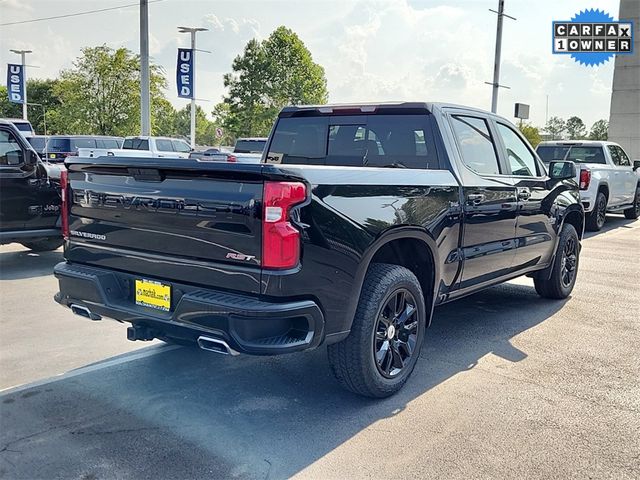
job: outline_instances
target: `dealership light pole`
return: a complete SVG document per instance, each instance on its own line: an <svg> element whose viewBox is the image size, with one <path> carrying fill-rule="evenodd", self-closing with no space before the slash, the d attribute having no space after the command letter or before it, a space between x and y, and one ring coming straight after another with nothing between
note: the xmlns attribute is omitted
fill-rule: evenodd
<svg viewBox="0 0 640 480"><path fill-rule="evenodd" d="M196 64L195 60L196 56L196 33L202 31L207 31L208 29L200 27L178 27L179 33L190 33L191 37L192 63L192 67L194 83L195 84L195 72ZM190 145L193 150L195 147L196 117L195 92L195 85L192 85L190 109Z"/></svg>
<svg viewBox="0 0 640 480"><path fill-rule="evenodd" d="M500 72L501 54L502 34L503 16L515 20L515 18L504 13L504 0L499 0L498 11L488 9L498 15L497 22L496 43L495 48L494 67L493 82L484 82L487 84L492 85L492 96L491 111L496 114L497 110L498 92L499 87L510 88L499 83Z"/></svg>
<svg viewBox="0 0 640 480"><path fill-rule="evenodd" d="M140 90L141 136L150 136L150 82L149 59L149 51L148 0L140 0Z"/></svg>
<svg viewBox="0 0 640 480"><path fill-rule="evenodd" d="M27 106L27 89L26 66L26 54L33 52L30 50L21 50L11 49L10 51L17 54L21 54L21 59L23 82L23 103L22 107L23 111L23 119L26 120L28 119Z"/></svg>

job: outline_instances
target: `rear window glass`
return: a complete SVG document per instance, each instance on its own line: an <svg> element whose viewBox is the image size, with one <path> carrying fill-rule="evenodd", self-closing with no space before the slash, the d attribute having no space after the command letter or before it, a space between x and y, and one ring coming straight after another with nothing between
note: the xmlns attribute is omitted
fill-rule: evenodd
<svg viewBox="0 0 640 480"><path fill-rule="evenodd" d="M54 152L70 152L70 139L66 138L51 138L47 143L47 150Z"/></svg>
<svg viewBox="0 0 640 480"><path fill-rule="evenodd" d="M142 139L134 138L132 139L125 139L122 147L123 149L138 150L149 150L149 143L147 139Z"/></svg>
<svg viewBox="0 0 640 480"><path fill-rule="evenodd" d="M30 123L26 122L12 122L16 127L16 128L22 132L29 132L29 133L33 132L33 129Z"/></svg>
<svg viewBox="0 0 640 480"><path fill-rule="evenodd" d="M42 137L29 137L28 140L29 142L36 151L43 151L46 143L46 138Z"/></svg>
<svg viewBox="0 0 640 480"><path fill-rule="evenodd" d="M267 157L267 162L278 163L353 166L416 168L439 168L428 115L358 115L354 116L279 118Z"/></svg>
<svg viewBox="0 0 640 480"><path fill-rule="evenodd" d="M555 161L567 160L577 163L586 163L605 164L606 162L602 148L598 146L586 146L548 145L546 146L539 146L536 151L543 162L548 163Z"/></svg>
<svg viewBox="0 0 640 480"><path fill-rule="evenodd" d="M237 140L234 150L234 153L262 153L266 145L266 140Z"/></svg>

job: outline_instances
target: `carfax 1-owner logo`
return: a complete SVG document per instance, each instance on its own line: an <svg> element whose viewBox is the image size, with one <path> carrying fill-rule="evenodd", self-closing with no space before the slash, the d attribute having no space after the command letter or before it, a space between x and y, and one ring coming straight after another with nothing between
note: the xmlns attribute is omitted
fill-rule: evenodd
<svg viewBox="0 0 640 480"><path fill-rule="evenodd" d="M595 9L581 11L569 21L552 21L553 48L553 54L569 54L575 60L583 65L594 66L604 63L615 54L633 54L633 22L629 20L614 21L613 17L603 11Z"/></svg>

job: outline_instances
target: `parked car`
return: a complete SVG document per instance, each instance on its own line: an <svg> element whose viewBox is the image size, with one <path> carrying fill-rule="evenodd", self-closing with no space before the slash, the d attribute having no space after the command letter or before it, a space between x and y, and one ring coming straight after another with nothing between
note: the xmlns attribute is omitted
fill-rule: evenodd
<svg viewBox="0 0 640 480"><path fill-rule="evenodd" d="M122 146L123 138L110 136L82 135L54 135L49 137L46 145L47 155L47 160L51 162L64 162L65 158L72 156L77 156L79 153L79 149L86 148L93 149L98 148L107 149L112 148L117 149Z"/></svg>
<svg viewBox="0 0 640 480"><path fill-rule="evenodd" d="M615 142L579 140L575 141L549 141L540 143L537 148L537 152L541 159L546 163L559 160L567 160L575 162L578 168L576 180L579 184L581 200L586 213L586 229L593 231L598 231L604 226L607 212L614 213L624 213L625 217L631 219L637 219L640 214L640 178L638 170L640 162L632 162L622 147Z"/></svg>
<svg viewBox="0 0 640 480"><path fill-rule="evenodd" d="M116 149L111 148L105 149L81 149L80 156L91 158L120 155L137 157L172 158L188 158L191 151L190 146L185 140L167 137L136 136L134 137L125 137L122 148Z"/></svg>
<svg viewBox="0 0 640 480"><path fill-rule="evenodd" d="M199 155L200 154L191 155L191 158L196 158L202 161L211 161L233 163L260 163L267 138L239 138L236 142L235 146L231 152L225 151L221 148L219 152L207 152L207 154Z"/></svg>
<svg viewBox="0 0 640 480"><path fill-rule="evenodd" d="M68 221L65 261L54 268L60 286L54 300L81 316L95 320L107 317L130 323L127 333L130 340L161 340L195 344L215 353L269 355L305 350L327 345L332 369L342 386L362 395L382 398L400 390L415 366L434 307L524 274L532 276L537 292L545 298L568 298L576 281L584 219L573 162L551 162L548 172L517 128L503 118L481 110L437 103L401 103L393 104L284 108L269 140L264 164L235 164L169 159L162 163L144 158L106 157L99 162L83 157L68 158L67 204L62 209Z"/></svg>
<svg viewBox="0 0 640 480"><path fill-rule="evenodd" d="M31 136L36 135L32 125L28 120L13 118L2 118L0 120L12 123L20 132L24 136Z"/></svg>
<svg viewBox="0 0 640 480"><path fill-rule="evenodd" d="M34 135L25 137L27 140L39 155L41 159L46 158L46 144L49 137L45 135Z"/></svg>
<svg viewBox="0 0 640 480"><path fill-rule="evenodd" d="M225 152L222 148L218 147L208 147L206 148L201 148L191 151L189 155L189 158L204 160L210 160L210 157Z"/></svg>
<svg viewBox="0 0 640 480"><path fill-rule="evenodd" d="M63 240L60 227L60 182L49 175L48 171L36 152L13 123L0 119L0 244L18 242L35 251L55 250L63 244Z"/></svg>

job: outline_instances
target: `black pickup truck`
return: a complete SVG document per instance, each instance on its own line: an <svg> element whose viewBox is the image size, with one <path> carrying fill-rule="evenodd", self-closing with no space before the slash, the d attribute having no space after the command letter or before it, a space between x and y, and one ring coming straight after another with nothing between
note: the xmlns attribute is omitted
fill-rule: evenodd
<svg viewBox="0 0 640 480"><path fill-rule="evenodd" d="M60 217L61 195L59 179L61 168L48 166L40 159L38 154L12 123L4 120L0 120L0 244L18 242L35 251L45 251L58 249L63 243L60 225Z"/></svg>
<svg viewBox="0 0 640 480"><path fill-rule="evenodd" d="M372 105L286 107L282 110L269 138L261 164L229 164L183 159L78 158L67 158L68 183L63 213L67 219L65 261L54 268L61 287L54 300L91 320L107 317L130 323L128 339L192 343L217 353L280 354L327 345L332 369L345 388L367 396L384 397L400 389L413 369L435 306L524 274L531 276L541 297L567 298L576 280L584 217L572 162L553 162L547 170L518 130L505 119L477 109L433 103L401 103Z"/></svg>

